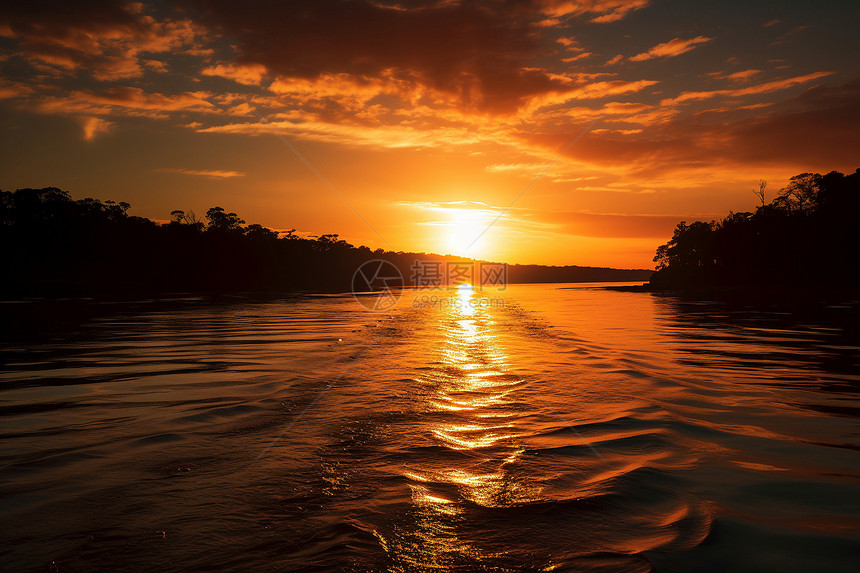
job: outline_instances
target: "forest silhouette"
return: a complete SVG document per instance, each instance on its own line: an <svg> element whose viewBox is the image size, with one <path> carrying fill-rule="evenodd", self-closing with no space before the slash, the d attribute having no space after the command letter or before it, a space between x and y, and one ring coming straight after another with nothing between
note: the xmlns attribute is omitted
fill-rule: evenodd
<svg viewBox="0 0 860 573"><path fill-rule="evenodd" d="M7 270L1 293L8 296L45 296L153 294L183 292L349 292L355 271L365 262L379 258L393 263L409 286L416 261L478 263L466 258L421 253L393 252L352 245L333 234L301 238L292 230L280 233L257 224L246 224L239 216L220 207L210 208L202 219L192 212L173 210L170 222L161 223L128 214L129 203L86 199L74 200L69 193L57 188L27 189L1 193L0 211L3 266ZM507 282L647 281L653 271L570 266L508 265Z"/></svg>
<svg viewBox="0 0 860 573"><path fill-rule="evenodd" d="M763 181L755 193L762 204L753 212L731 213L720 221L679 223L670 241L658 248L654 259L658 269L649 282L653 290L667 290L728 288L773 289L831 289L856 288L860 283L860 168L848 176L835 171L825 175L804 173L791 178L789 183L770 203L766 203L766 185Z"/></svg>
<svg viewBox="0 0 860 573"><path fill-rule="evenodd" d="M247 224L235 213L213 206L201 220L192 212L174 210L167 224L128 214L129 203L86 199L74 200L69 193L57 188L27 189L0 192L0 236L5 274L0 293L9 296L110 295L179 292L349 292L354 272L365 262L381 258L396 265L408 286L416 262L479 262L449 255L387 251L352 245L333 234L299 238L294 231L278 232L257 224ZM860 287L860 169L849 175L834 171L825 175L805 173L796 176L767 204L765 182L755 192L762 204L753 212L731 213L721 221L679 223L672 238L656 251L657 271L571 266L507 265L507 283L554 282L648 281L651 290L696 290L740 287L763 290L837 286L851 288Z"/></svg>

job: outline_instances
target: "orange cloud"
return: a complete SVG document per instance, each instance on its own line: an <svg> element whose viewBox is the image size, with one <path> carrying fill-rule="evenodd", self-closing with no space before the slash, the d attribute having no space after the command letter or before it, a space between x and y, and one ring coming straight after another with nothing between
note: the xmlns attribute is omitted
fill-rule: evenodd
<svg viewBox="0 0 860 573"><path fill-rule="evenodd" d="M653 80L637 80L633 81L613 80L599 82L585 83L569 89L557 91L551 91L532 97L524 107L524 109L531 111L546 107L560 105L573 100L601 99L612 96L635 93L660 82Z"/></svg>
<svg viewBox="0 0 860 573"><path fill-rule="evenodd" d="M590 52L583 52L577 55L567 58L563 58L561 61L565 63L569 63L584 59L590 57L594 54Z"/></svg>
<svg viewBox="0 0 860 573"><path fill-rule="evenodd" d="M716 79L723 79L728 80L731 82L744 82L762 73L762 70L754 69L749 69L732 73L716 72L707 74L707 76Z"/></svg>
<svg viewBox="0 0 860 573"><path fill-rule="evenodd" d="M87 90L76 90L62 94L50 89L43 92L17 92L18 97L13 100L17 108L46 114L78 117L146 117L154 119L165 119L176 113L199 113L208 114L225 113L230 110L219 108L206 100L214 96L204 92L186 92L170 95L154 92L146 92L142 88L125 86L105 89L98 92Z"/></svg>
<svg viewBox="0 0 860 573"><path fill-rule="evenodd" d="M375 89L390 94L393 86L401 98L426 97L452 99L460 106L491 114L510 114L534 97L566 89L570 84L547 68L529 65L534 58L554 54L534 25L538 21L587 15L614 21L649 4L646 0L593 0L571 1L539 0L511 5L503 3L427 2L399 5L363 2L345 3L334 0L320 0L311 4L279 3L262 10L251 10L234 2L207 2L188 0L198 17L213 28L213 34L221 33L236 39L237 65L260 65L279 79L272 86L273 92L293 94L304 87L315 92L306 95L314 97L329 79L348 77L356 93ZM583 53L569 37L560 41L567 48ZM228 70L211 68L208 73L226 74Z"/></svg>
<svg viewBox="0 0 860 573"><path fill-rule="evenodd" d="M551 18L557 19L570 16L578 16L588 14L594 15L590 21L594 23L609 23L619 21L632 11L642 9L650 4L650 0L545 0L540 3L542 13Z"/></svg>
<svg viewBox="0 0 860 573"><path fill-rule="evenodd" d="M82 127L84 140L91 141L95 139L99 134L109 132L114 124L101 118L93 117L80 117L79 121Z"/></svg>
<svg viewBox="0 0 860 573"><path fill-rule="evenodd" d="M173 173L203 177L211 179L225 179L237 177L244 177L247 173L239 171L219 170L200 170L173 168L163 168L156 171L167 173Z"/></svg>
<svg viewBox="0 0 860 573"><path fill-rule="evenodd" d="M713 39L702 36L686 40L675 38L666 43L659 44L644 52L628 59L635 62L644 61L656 58L665 58L678 56L694 49L699 45L710 41Z"/></svg>
<svg viewBox="0 0 860 573"><path fill-rule="evenodd" d="M7 99L16 98L29 95L33 93L33 88L23 83L4 80L0 77L0 100Z"/></svg>
<svg viewBox="0 0 860 573"><path fill-rule="evenodd" d="M449 146L464 146L490 142L516 144L511 136L498 130L475 131L462 127L440 127L432 129L419 129L406 125L395 125L380 127L372 127L356 124L333 123L314 119L309 121L268 121L228 124L196 128L199 133L222 133L252 135L264 135L279 134L299 139L382 148L425 148Z"/></svg>
<svg viewBox="0 0 860 573"><path fill-rule="evenodd" d="M158 21L145 13L143 4L106 0L100 2L71 4L60 0L46 0L30 7L27 3L15 3L5 6L0 16L0 25L5 31L5 35L17 41L21 55L36 67L58 74L65 75L82 72L101 82L140 77L149 60L143 55L168 52L195 45L199 31L188 19Z"/></svg>
<svg viewBox="0 0 860 573"><path fill-rule="evenodd" d="M267 72L265 66L254 64L241 65L226 63L223 63L203 68L200 73L205 76L211 76L220 77L232 80L243 85L257 86L263 83L263 79Z"/></svg>
<svg viewBox="0 0 860 573"><path fill-rule="evenodd" d="M149 93L140 88L134 87L118 87L107 89L99 93L85 91L71 92L74 98L94 104L101 104L147 110L168 111L184 110L209 111L213 109L213 105L202 98L207 94L186 92L175 95L166 95L159 93Z"/></svg>
<svg viewBox="0 0 860 573"><path fill-rule="evenodd" d="M664 99L661 103L663 106L674 105L691 101L698 101L712 98L720 96L729 97L737 97L768 93L787 89L805 83L828 76L835 72L822 71L799 76L771 81L740 89L703 91L695 92L685 92L674 98Z"/></svg>
<svg viewBox="0 0 860 573"><path fill-rule="evenodd" d="M725 78L731 81L736 82L746 81L747 80L762 73L762 71L757 69L748 69L741 71L732 73L725 76Z"/></svg>
<svg viewBox="0 0 860 573"><path fill-rule="evenodd" d="M768 114L742 115L731 120L711 114L681 116L639 133L622 134L597 130L589 133L567 155L570 161L600 169L620 170L632 179L653 178L660 174L700 170L720 171L743 165L802 165L801 169L821 165L850 170L856 161L857 135L860 131L860 81L848 84L813 88L793 99L768 107ZM519 133L523 140L548 150L557 150L569 143L572 132ZM816 138L816 133L828 135Z"/></svg>

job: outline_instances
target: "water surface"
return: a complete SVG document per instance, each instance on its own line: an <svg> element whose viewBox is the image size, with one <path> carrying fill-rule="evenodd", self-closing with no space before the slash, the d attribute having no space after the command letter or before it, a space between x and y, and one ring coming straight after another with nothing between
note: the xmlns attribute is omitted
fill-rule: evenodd
<svg viewBox="0 0 860 573"><path fill-rule="evenodd" d="M26 309L5 325L0 376L0 519L4 527L1 561L9 571L788 571L845 571L860 563L860 442L857 304L817 306L807 311L742 307L570 285L521 285L499 292L405 293L396 309L371 314L349 296L217 301L198 299L118 305L77 301L42 313L42 322L23 324ZM87 307L70 318L64 309Z"/></svg>

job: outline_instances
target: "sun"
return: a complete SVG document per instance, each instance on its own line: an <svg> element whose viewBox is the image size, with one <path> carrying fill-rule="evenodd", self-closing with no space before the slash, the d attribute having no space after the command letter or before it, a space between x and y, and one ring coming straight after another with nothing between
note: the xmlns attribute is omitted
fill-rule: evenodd
<svg viewBox="0 0 860 573"><path fill-rule="evenodd" d="M478 210L464 209L451 210L451 222L447 225L448 231L447 243L450 254L465 257L475 257L482 249L491 220L485 213Z"/></svg>

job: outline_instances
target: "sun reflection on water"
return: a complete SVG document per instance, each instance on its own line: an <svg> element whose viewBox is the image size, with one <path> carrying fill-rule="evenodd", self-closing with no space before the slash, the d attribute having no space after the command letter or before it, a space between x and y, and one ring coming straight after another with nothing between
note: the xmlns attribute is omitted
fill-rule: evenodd
<svg viewBox="0 0 860 573"><path fill-rule="evenodd" d="M521 432L518 426L517 394L524 386L523 380L507 371L507 358L499 344L499 331L489 310L479 302L481 295L471 285L463 284L456 289L452 302L439 310L438 330L441 334L433 370L421 378L431 391L425 402L428 410L427 422L423 429L427 437L445 450L433 463L404 471L412 493L415 531L401 539L398 550L412 569L446 569L458 563L483 561L493 557L492 552L480 550L480 543L464 539L461 533L475 507L489 508L509 506L536 500L540 489L509 470L517 463L524 450L518 442Z"/></svg>

